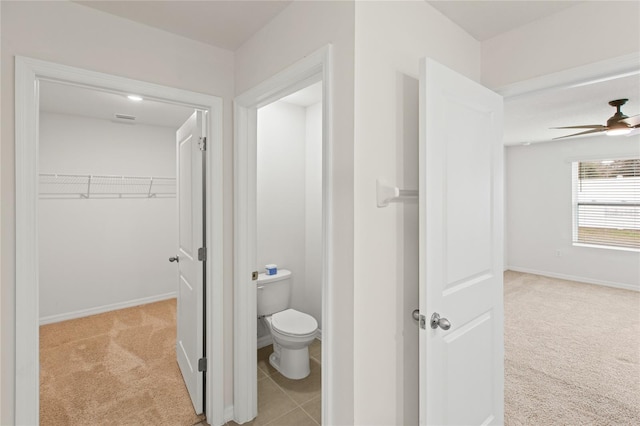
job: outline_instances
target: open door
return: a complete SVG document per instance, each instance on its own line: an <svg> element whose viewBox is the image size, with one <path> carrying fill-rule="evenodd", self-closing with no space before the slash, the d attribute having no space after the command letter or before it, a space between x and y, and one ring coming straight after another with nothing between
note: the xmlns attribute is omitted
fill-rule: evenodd
<svg viewBox="0 0 640 426"><path fill-rule="evenodd" d="M178 289L176 350L177 360L196 413L200 415L203 411L204 383L204 371L206 371L206 360L204 352L204 301L206 257L204 217L205 218L204 182L205 166L204 112L196 111L181 127L177 132L177 166L178 186L177 190L178 208L178 257L169 259L178 262Z"/></svg>
<svg viewBox="0 0 640 426"><path fill-rule="evenodd" d="M420 92L419 194L420 218L420 281L419 285L420 355L420 425L498 425L504 423L503 304L503 191L502 98L484 87L428 58L421 61Z"/></svg>

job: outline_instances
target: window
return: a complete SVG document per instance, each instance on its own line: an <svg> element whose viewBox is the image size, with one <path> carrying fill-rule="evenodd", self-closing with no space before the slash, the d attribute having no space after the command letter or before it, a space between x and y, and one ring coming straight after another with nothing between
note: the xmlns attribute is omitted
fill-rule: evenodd
<svg viewBox="0 0 640 426"><path fill-rule="evenodd" d="M591 161L573 162L573 243L631 249L640 249L640 158L633 159Z"/></svg>

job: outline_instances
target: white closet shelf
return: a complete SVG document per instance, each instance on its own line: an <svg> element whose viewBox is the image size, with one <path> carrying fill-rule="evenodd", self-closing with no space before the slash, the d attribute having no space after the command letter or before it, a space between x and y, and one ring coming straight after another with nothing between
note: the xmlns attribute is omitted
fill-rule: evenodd
<svg viewBox="0 0 640 426"><path fill-rule="evenodd" d="M170 177L140 176L85 175L73 174L52 174L40 173L39 178L39 190L40 198L176 198L176 178Z"/></svg>

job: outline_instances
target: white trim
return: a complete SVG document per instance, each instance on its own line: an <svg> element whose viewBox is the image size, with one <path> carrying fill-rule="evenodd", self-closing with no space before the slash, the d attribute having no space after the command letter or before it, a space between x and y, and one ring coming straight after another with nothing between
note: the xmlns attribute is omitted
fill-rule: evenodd
<svg viewBox="0 0 640 426"><path fill-rule="evenodd" d="M16 273L15 328L16 349L15 364L15 425L32 425L39 424L39 310L38 271L37 228L37 195L38 151L37 137L38 133L38 100L39 96L35 70L19 58L15 59L15 149L16 209Z"/></svg>
<svg viewBox="0 0 640 426"><path fill-rule="evenodd" d="M256 258L254 245L249 243L251 235L255 235L256 228L255 219L251 221L249 212L256 210L256 202L249 197L248 192L249 182L256 180L256 165L255 142L252 150L248 140L256 140L257 111L241 107L236 104L234 108L234 278L234 312L233 327L234 345L233 356L234 420L241 424L253 419L257 412L257 390L255 385L257 378L257 340L257 319L255 286L250 277L254 267Z"/></svg>
<svg viewBox="0 0 640 426"><path fill-rule="evenodd" d="M208 111L208 135L209 140L207 180L209 187L207 202L208 211L207 244L213 254L207 271L208 295L207 325L208 329L207 355L212 361L206 374L207 384L206 412L209 423L215 426L224 424L223 411L223 307L223 283L222 279L223 263L223 191L222 124L223 104L221 98L39 60L17 56L15 60L15 152L16 204L16 311L15 424L39 424L39 362L38 237L37 220L38 178L38 127L39 80L50 80L89 87L99 90L136 93L148 99L183 105Z"/></svg>
<svg viewBox="0 0 640 426"><path fill-rule="evenodd" d="M528 268L524 268L516 266L508 266L506 270L510 270L512 271L526 273L554 278L590 284L622 289L640 292L640 287L635 286L628 284L614 282L610 281L600 280L577 276L537 270Z"/></svg>
<svg viewBox="0 0 640 426"><path fill-rule="evenodd" d="M256 326L256 290L249 277L255 268L256 254L250 237L254 236L256 227L255 208L256 133L257 109L296 91L314 82L323 81L323 247L322 273L322 311L324 327L326 334L322 350L322 417L325 424L334 424L331 399L334 395L331 379L333 374L331 359L333 338L332 305L332 265L331 261L332 245L331 233L332 225L332 170L331 166L332 152L332 80L331 45L327 45L250 90L237 97L234 103L234 279L234 420L240 424L252 419L257 415Z"/></svg>
<svg viewBox="0 0 640 426"><path fill-rule="evenodd" d="M229 406L225 407L224 410L223 418L225 423L233 420L234 410L233 404Z"/></svg>
<svg viewBox="0 0 640 426"><path fill-rule="evenodd" d="M523 96L542 93L548 91L566 88L577 87L638 74L640 73L640 53L630 54L569 69L518 82L501 87L493 90L504 97L505 101Z"/></svg>
<svg viewBox="0 0 640 426"><path fill-rule="evenodd" d="M98 314L147 304L170 299L177 297L177 291L163 294L137 299L105 305L59 314L52 315L40 318L40 325L44 325Z"/></svg>
<svg viewBox="0 0 640 426"><path fill-rule="evenodd" d="M594 155L586 155L569 157L565 158L565 163L573 163L585 161L589 161L612 160L621 160L638 158L638 152L629 151L628 153L621 153L613 155L600 154Z"/></svg>
<svg viewBox="0 0 640 426"><path fill-rule="evenodd" d="M600 249L609 250L623 251L632 252L640 252L640 249L638 248L619 246L599 244L592 244L577 242L575 241L571 243L575 247L580 247ZM621 202L620 205L625 206Z"/></svg>
<svg viewBox="0 0 640 426"><path fill-rule="evenodd" d="M257 341L257 349L261 349L262 348L270 345L273 343L273 339L270 333L266 335L258 338Z"/></svg>

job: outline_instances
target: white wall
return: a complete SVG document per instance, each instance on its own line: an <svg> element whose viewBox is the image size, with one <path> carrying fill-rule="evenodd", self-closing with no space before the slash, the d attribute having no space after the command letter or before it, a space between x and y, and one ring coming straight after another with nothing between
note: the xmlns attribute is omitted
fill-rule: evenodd
<svg viewBox="0 0 640 426"><path fill-rule="evenodd" d="M354 2L309 2L295 1L236 51L236 93L240 94L329 43L333 44L333 109L331 134L332 140L332 193L330 218L333 228L331 236L334 246L334 250L329 261L333 268L331 278L334 292L329 296L333 312L333 329L327 330L326 318L323 330L323 339L327 332L332 332L334 344L331 358L322 360L324 365L331 364L330 379L332 383L329 404L333 418L324 420L336 425L353 425L353 347L354 343L353 320L353 129Z"/></svg>
<svg viewBox="0 0 640 426"><path fill-rule="evenodd" d="M257 264L260 272L264 272L264 264L275 263L281 269L288 269L292 271L291 306L295 308L301 304L304 298L305 260L305 108L284 102L275 102L258 110L257 167Z"/></svg>
<svg viewBox="0 0 640 426"><path fill-rule="evenodd" d="M385 208L376 208L376 179L381 178L402 188L418 189L418 92L419 58L428 56L475 80L480 77L480 44L425 2L356 2L355 142L355 195L354 232L355 246L354 313L355 425L418 424L418 329L410 314L418 305L418 227L417 202L393 203Z"/></svg>
<svg viewBox="0 0 640 426"><path fill-rule="evenodd" d="M1 33L2 100L0 163L1 185L1 288L2 311L0 336L2 377L1 424L14 424L14 351L4 349L14 347L15 255L14 177L15 173L14 128L14 55L21 55L203 93L223 97L225 101L224 142L225 168L225 252L225 306L232 305L232 189L231 100L233 96L234 53L113 16L72 2L1 2L2 14ZM225 401L232 403L232 344L225 345ZM232 312L225 312L225 324L232 324ZM225 330L225 339L232 340L232 326Z"/></svg>
<svg viewBox="0 0 640 426"><path fill-rule="evenodd" d="M84 314L80 311L112 309L137 301L142 302L175 296L177 268L167 260L176 251L176 198L94 199L77 199L41 199L39 206L40 318L50 322ZM176 177L175 128L115 123L111 121L77 116L40 112L40 171L44 173Z"/></svg>
<svg viewBox="0 0 640 426"><path fill-rule="evenodd" d="M305 134L305 248L305 270L304 291L305 295L301 309L318 320L319 327L322 331L323 320L322 315L322 101L305 108L306 121Z"/></svg>
<svg viewBox="0 0 640 426"><path fill-rule="evenodd" d="M599 283L640 290L640 253L636 252L598 248L572 246L572 186L571 161L604 159L640 155L640 135L632 138L599 136L594 137L519 146L508 147L506 156L507 166L507 212L508 268L585 282Z"/></svg>
<svg viewBox="0 0 640 426"><path fill-rule="evenodd" d="M258 114L257 179L257 259L259 269L269 263L276 263L280 269L288 269L292 271L291 307L314 316L322 329L322 284L321 280L322 250L322 165L321 104L305 107L279 101L259 109ZM262 329L258 327L259 337L267 331Z"/></svg>
<svg viewBox="0 0 640 426"><path fill-rule="evenodd" d="M640 14L640 3L635 1L586 1L550 16L497 36L482 43L482 81L487 87L494 88L564 70L640 51L640 28L638 21Z"/></svg>

